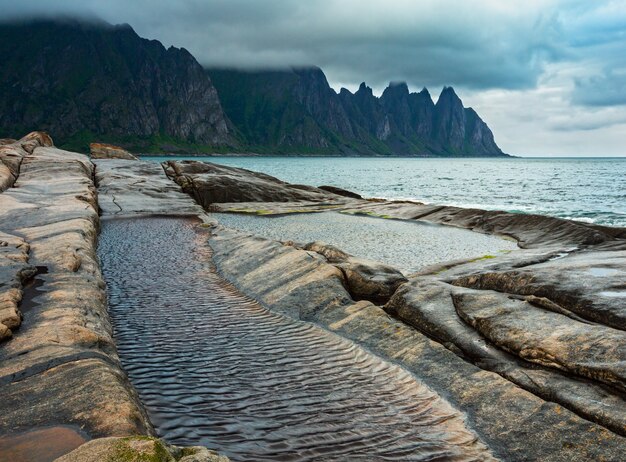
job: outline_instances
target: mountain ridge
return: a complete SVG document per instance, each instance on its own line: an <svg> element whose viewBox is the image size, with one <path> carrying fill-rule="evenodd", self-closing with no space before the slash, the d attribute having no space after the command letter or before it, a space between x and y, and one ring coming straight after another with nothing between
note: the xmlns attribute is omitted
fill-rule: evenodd
<svg viewBox="0 0 626 462"><path fill-rule="evenodd" d="M271 71L250 71L203 68L185 48L165 47L158 41L141 38L129 24L112 25L102 21L86 21L69 18L61 20L38 19L0 23L0 54L4 57L0 73L0 136L15 136L34 129L49 131L63 148L86 150L91 141L114 143L142 153L247 153L293 155L460 156L503 156L489 128L472 109L465 108L452 88L446 87L435 105L427 89L411 94L405 82L392 83L379 98L363 83L355 93L342 88L338 93L331 88L322 70L317 67L302 67Z"/></svg>
<svg viewBox="0 0 626 462"><path fill-rule="evenodd" d="M296 67L284 70L252 71L211 68L207 71L219 93L225 112L239 130L247 145L270 147L275 151L286 153L304 145L323 151L334 151L343 155L385 155L443 157L450 156L506 156L495 142L493 134L487 125L472 108L465 108L452 87L444 87L436 105L427 89L411 93L406 82L392 82L378 98L363 81L355 93L343 88L337 93L330 86L322 70L317 67ZM258 122L264 123L265 131L259 135ZM286 114L292 115L288 121L284 120Z"/></svg>
<svg viewBox="0 0 626 462"><path fill-rule="evenodd" d="M32 20L0 24L0 54L3 58L3 65L0 69L0 131L10 136L35 129L50 131L64 146L90 141L121 141L161 139L181 140L215 146L236 145L230 123L223 113L216 90L195 58L184 48L164 47L160 42L139 37L129 24L111 25L102 21L64 20Z"/></svg>

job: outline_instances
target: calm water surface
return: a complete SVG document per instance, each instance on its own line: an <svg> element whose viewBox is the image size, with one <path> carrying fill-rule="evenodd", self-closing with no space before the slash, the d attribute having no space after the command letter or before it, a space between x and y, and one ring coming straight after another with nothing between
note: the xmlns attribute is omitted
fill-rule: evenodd
<svg viewBox="0 0 626 462"><path fill-rule="evenodd" d="M391 265L408 274L419 270L426 266L451 260L477 258L487 255L493 256L518 249L517 243L495 237L453 227L429 224L420 222L347 215L333 212L327 212L320 214L299 214L274 217L239 214L217 213L211 214L223 225L257 235L281 241L292 240L303 243L321 241L331 244L355 256L370 259ZM355 238L355 230L358 230L358 238Z"/></svg>
<svg viewBox="0 0 626 462"><path fill-rule="evenodd" d="M537 213L607 225L626 226L626 158L542 159L521 158L505 159L418 159L396 158L353 158L239 157L197 157L193 159L240 167L269 174L289 182L314 185L334 185L355 191L365 196L393 199L412 199L430 203L504 210L525 213ZM162 161L164 157L143 157L150 160ZM168 157L168 159L183 159L183 157Z"/></svg>

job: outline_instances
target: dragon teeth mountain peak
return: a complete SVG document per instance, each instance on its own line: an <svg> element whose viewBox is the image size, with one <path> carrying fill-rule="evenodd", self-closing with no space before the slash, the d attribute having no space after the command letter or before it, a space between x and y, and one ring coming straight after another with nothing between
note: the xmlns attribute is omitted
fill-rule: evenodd
<svg viewBox="0 0 626 462"><path fill-rule="evenodd" d="M4 59L0 74L0 137L29 131L34 127L48 131L65 147L85 150L88 140L110 141L141 152L250 152L282 154L449 156L503 156L490 129L472 109L466 109L451 87L444 88L435 105L427 89L412 94L405 82L392 82L379 98L364 82L354 94L344 88L338 93L331 88L322 70L316 67L304 67L278 71L205 70L186 49L173 47L165 48L159 41L140 38L128 24L113 26L101 21L37 20L0 24L0 51Z"/></svg>

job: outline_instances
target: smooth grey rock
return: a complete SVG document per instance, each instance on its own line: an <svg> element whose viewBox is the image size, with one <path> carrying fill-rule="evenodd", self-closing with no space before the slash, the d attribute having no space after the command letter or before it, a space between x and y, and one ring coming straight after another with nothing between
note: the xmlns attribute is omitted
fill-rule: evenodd
<svg viewBox="0 0 626 462"><path fill-rule="evenodd" d="M198 205L186 194L182 192L180 187L166 176L161 166L155 162L112 159L94 159L96 183L98 187L98 204L104 216L118 216L143 214L166 215L187 215L196 216L205 214L203 209Z"/></svg>

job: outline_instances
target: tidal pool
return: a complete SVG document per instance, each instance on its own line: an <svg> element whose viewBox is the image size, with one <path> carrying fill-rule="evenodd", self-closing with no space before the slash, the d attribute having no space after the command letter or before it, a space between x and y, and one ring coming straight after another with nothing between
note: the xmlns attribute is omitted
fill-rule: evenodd
<svg viewBox="0 0 626 462"><path fill-rule="evenodd" d="M225 226L272 239L284 241L289 240L305 243L319 240L335 246L353 255L378 261L395 267L406 273L414 272L426 266L451 260L471 258L488 258L519 248L515 242L463 229L415 221L386 219L333 212L298 214L276 216L261 216L244 214L218 213L211 214Z"/></svg>
<svg viewBox="0 0 626 462"><path fill-rule="evenodd" d="M109 308L120 358L160 437L177 445L205 445L229 456L234 461L273 461L420 460L480 461L492 459L482 443L465 426L463 415L404 370L377 357L353 343L312 324L298 321L268 311L220 278L213 267L206 233L189 220L166 218L104 220L99 245L99 254L107 285Z"/></svg>

